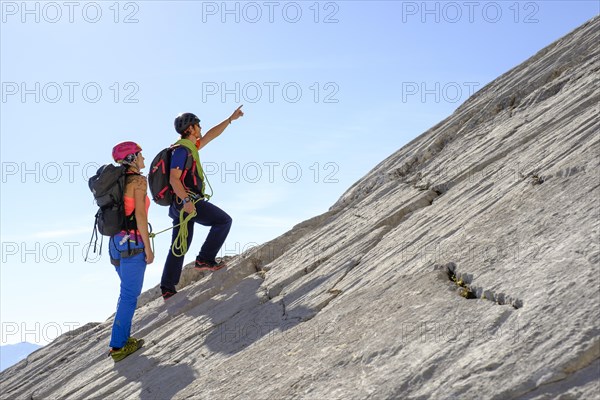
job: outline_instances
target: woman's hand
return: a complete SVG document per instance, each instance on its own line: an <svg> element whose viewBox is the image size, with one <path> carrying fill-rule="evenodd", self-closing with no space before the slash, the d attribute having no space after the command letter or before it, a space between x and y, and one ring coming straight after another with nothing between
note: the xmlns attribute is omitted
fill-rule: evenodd
<svg viewBox="0 0 600 400"><path fill-rule="evenodd" d="M151 264L154 260L154 254L151 248L149 247L148 247L144 249L145 255L146 264Z"/></svg>

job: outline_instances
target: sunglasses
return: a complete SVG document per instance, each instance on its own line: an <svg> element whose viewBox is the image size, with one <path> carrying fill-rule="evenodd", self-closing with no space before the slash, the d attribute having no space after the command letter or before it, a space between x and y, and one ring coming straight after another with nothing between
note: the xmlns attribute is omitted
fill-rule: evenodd
<svg viewBox="0 0 600 400"><path fill-rule="evenodd" d="M128 163L131 163L135 161L135 160L141 152L142 151L138 151L138 152L130 154L129 155L125 157L124 161Z"/></svg>

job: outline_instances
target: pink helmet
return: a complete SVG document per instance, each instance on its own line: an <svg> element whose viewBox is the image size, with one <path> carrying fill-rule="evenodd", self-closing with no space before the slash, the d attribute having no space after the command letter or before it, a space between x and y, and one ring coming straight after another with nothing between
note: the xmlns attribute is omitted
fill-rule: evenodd
<svg viewBox="0 0 600 400"><path fill-rule="evenodd" d="M127 141L118 144L114 146L112 152L112 156L115 162L120 163L124 162L130 163L135 159L135 155L143 149L136 143L131 141Z"/></svg>

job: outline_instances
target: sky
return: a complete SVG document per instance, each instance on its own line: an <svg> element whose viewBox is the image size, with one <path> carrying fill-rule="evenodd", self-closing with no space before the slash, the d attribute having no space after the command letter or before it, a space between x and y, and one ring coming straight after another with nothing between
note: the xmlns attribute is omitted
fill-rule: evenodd
<svg viewBox="0 0 600 400"><path fill-rule="evenodd" d="M0 39L0 163L1 167L0 214L1 257L0 276L1 345L23 342L46 344L56 336L89 322L103 322L115 311L120 280L108 260L107 240L101 255L93 252L85 262L96 210L87 182L99 166L111 162L112 146L128 139L141 144L147 167L158 152L178 139L172 120L182 111L198 114L204 132L224 120L241 104L245 114L199 153L215 194L211 201L232 216L234 224L220 255L234 255L281 235L300 222L327 211L348 188L388 156L449 115L472 94L599 13L599 1L275 1L239 2L176 1L38 2L2 1ZM170 232L155 237L155 261L146 268L144 291L158 284L170 243ZM152 204L148 216L155 232L171 226L165 207ZM186 263L193 261L208 231L198 225Z"/></svg>

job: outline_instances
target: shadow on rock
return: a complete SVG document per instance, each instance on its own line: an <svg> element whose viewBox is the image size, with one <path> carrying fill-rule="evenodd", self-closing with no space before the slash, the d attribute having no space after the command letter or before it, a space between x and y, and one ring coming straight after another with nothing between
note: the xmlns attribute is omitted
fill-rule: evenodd
<svg viewBox="0 0 600 400"><path fill-rule="evenodd" d="M206 335L204 343L211 351L226 354L234 354L243 350L259 340L266 340L273 344L283 342L294 343L298 341L300 335L318 336L318 332L310 332L298 329L298 325L314 317L320 310L293 303L302 299L309 292L319 287L328 277L322 277L310 280L292 292L288 294L269 299L261 286L264 280L253 276L243 280L236 286L204 302L186 313L191 317L197 320L200 327L200 331L204 330Z"/></svg>
<svg viewBox="0 0 600 400"><path fill-rule="evenodd" d="M118 376L125 378L126 383L133 385L138 381L141 385L141 391L137 397L141 400L154 400L171 399L178 393L183 390L197 378L193 368L186 364L159 365L157 360L146 356L142 354L135 354L120 362L115 363L115 371ZM124 393L123 398L133 393Z"/></svg>

